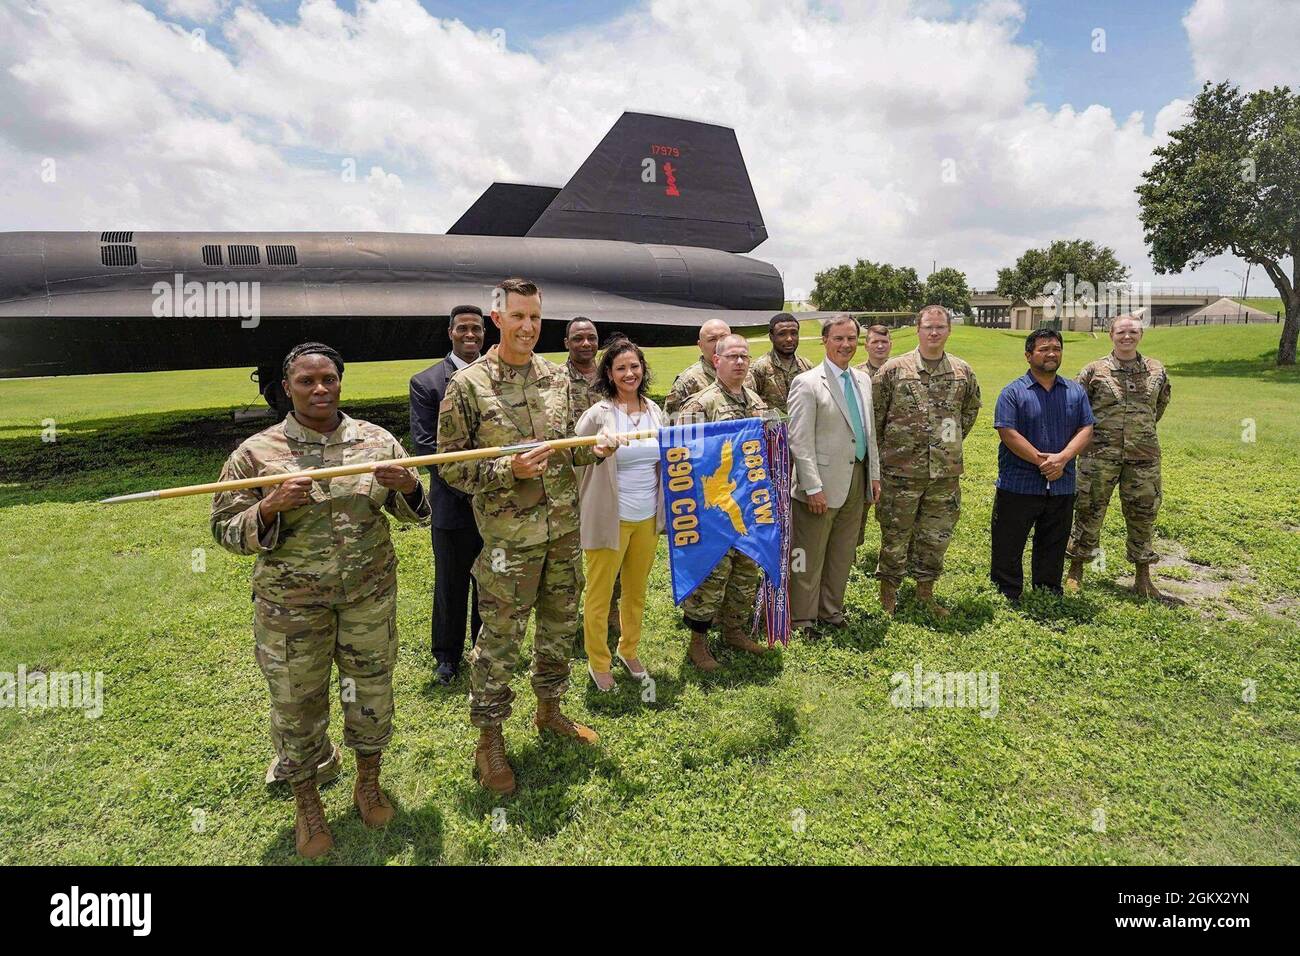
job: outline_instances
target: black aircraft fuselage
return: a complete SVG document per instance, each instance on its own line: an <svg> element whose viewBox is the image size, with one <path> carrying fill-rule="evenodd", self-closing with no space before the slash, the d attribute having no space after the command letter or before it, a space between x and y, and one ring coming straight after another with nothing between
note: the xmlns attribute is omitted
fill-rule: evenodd
<svg viewBox="0 0 1300 956"><path fill-rule="evenodd" d="M508 275L526 275L542 288L544 325L539 351L559 351L565 321L579 314L595 318L602 340L617 329L645 346L694 343L702 318L715 309L738 326L762 324L782 305L782 279L772 266L751 258L710 249L589 240L364 233L134 233L132 243L104 244L95 233L0 233L0 377L220 367L256 364L307 339L341 343L348 360L383 360L442 355L449 349L446 316L462 302L489 306L493 285ZM203 258L210 258L258 260L258 265L208 265ZM104 266L101 262L132 259L133 266ZM269 264L271 254L286 264Z"/></svg>

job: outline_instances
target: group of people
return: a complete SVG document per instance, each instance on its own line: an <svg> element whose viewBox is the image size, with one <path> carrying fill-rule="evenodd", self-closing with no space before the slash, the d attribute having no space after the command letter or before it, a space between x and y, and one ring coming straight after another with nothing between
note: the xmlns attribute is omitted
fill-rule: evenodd
<svg viewBox="0 0 1300 956"><path fill-rule="evenodd" d="M517 277L498 284L489 315L500 341L484 353L485 316L477 306L459 306L450 317L451 353L410 380L412 440L419 455L529 445L495 458L463 457L433 467L427 493L414 470L383 464L360 476L227 491L213 497L211 530L223 548L258 557L253 576L255 652L270 689L274 776L294 789L296 849L311 858L333 847L317 786L340 757L328 734L330 662L338 666L346 745L358 754L354 801L367 826L385 826L394 812L378 781L382 754L391 737L396 649L396 563L387 519L431 524L435 579L432 637L439 681L456 680L469 624L469 719L480 731L473 764L482 787L505 796L517 788L501 728L512 712L512 687L530 617L534 623L531 673L537 730L590 746L599 737L560 708L579 642L596 690L614 690L613 657L634 681L650 679L638 655L648 582L665 522L656 430L665 424L785 416L792 459L790 603L794 627L809 639L845 626L844 590L874 504L881 535L876 571L883 610L895 614L901 582L910 575L919 605L938 618L949 614L933 594L960 510L963 443L978 417L981 391L971 366L945 350L951 327L947 309L929 305L917 317L918 348L891 359L891 329L875 324L866 329L867 361L853 365L862 335L857 319L841 314L822 322L823 361L814 365L798 354L800 322L784 312L769 321L770 351L752 362L748 340L714 318L699 329L700 360L676 377L662 409L647 395L652 376L643 350L621 333L599 347L596 325L580 316L566 326L567 362L557 366L534 352L542 327L542 290ZM1150 580L1152 523L1160 502L1158 422L1170 397L1163 366L1137 352L1142 323L1124 316L1110 326L1114 350L1071 380L1059 378L1062 336L1046 328L1026 339L1027 373L1003 389L994 418L1001 442L992 532L992 582L1013 601L1021 597L1023 549L1033 531L1032 586L1061 593L1065 556L1072 560L1064 588L1079 589L1115 485L1119 484L1139 594L1162 598ZM329 346L307 342L285 357L283 386L294 407L285 420L246 440L224 465L222 480L406 457L393 435L338 410L344 360ZM707 638L713 628L729 648L758 655L767 651L748 634L762 573L754 560L732 548L682 605L690 663L704 673L720 667ZM551 443L576 434L592 443L559 447Z"/></svg>

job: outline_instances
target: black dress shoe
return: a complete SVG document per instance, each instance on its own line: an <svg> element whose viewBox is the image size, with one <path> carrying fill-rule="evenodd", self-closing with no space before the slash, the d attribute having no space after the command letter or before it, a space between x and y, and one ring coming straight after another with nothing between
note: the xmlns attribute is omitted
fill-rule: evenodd
<svg viewBox="0 0 1300 956"><path fill-rule="evenodd" d="M457 676L457 668L450 662L440 662L437 668L436 677L441 685L447 686L453 683Z"/></svg>

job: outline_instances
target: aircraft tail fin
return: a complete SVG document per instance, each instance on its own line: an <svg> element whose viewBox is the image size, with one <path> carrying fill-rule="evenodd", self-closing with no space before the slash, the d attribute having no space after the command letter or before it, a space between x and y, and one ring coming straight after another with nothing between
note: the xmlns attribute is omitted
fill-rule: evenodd
<svg viewBox="0 0 1300 956"><path fill-rule="evenodd" d="M645 243L704 247L739 253L749 252L768 237L734 130L718 125L641 113L625 112L571 179L525 232L528 237L605 239Z"/></svg>
<svg viewBox="0 0 1300 956"><path fill-rule="evenodd" d="M523 237L561 191L559 187L493 182L446 233L450 235L516 236Z"/></svg>

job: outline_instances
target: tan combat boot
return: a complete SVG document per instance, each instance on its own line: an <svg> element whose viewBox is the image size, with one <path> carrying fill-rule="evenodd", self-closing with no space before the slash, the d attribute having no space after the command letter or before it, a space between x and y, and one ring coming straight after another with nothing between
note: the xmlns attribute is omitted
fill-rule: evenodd
<svg viewBox="0 0 1300 956"><path fill-rule="evenodd" d="M366 826L370 828L381 828L387 825L395 815L394 807L379 786L379 777L382 758L382 751L369 755L357 754L357 776L354 788L354 802Z"/></svg>
<svg viewBox="0 0 1300 956"><path fill-rule="evenodd" d="M507 796L512 795L516 788L515 776L506 756L504 737L500 726L481 727L479 740L475 753L475 768L480 784L485 788L500 795Z"/></svg>
<svg viewBox="0 0 1300 956"><path fill-rule="evenodd" d="M1151 578L1150 571L1151 565L1146 563L1136 564L1135 578L1133 589L1138 596L1159 601L1172 605L1182 605L1186 603L1181 599L1161 592L1155 585Z"/></svg>
<svg viewBox="0 0 1300 956"><path fill-rule="evenodd" d="M706 673L715 671L720 667L709 651L706 632L693 631L688 649L688 660L699 670Z"/></svg>
<svg viewBox="0 0 1300 956"><path fill-rule="evenodd" d="M1072 559L1063 588L1066 593L1075 594L1082 592L1082 584L1085 562L1080 559Z"/></svg>
<svg viewBox="0 0 1300 956"><path fill-rule="evenodd" d="M880 602L883 609L890 617L894 616L896 611L898 585L885 580L880 580Z"/></svg>
<svg viewBox="0 0 1300 956"><path fill-rule="evenodd" d="M918 601L933 615L938 618L942 619L950 617L950 612L935 601L933 593L935 581L930 581L917 582L915 595Z"/></svg>
<svg viewBox="0 0 1300 956"><path fill-rule="evenodd" d="M314 778L292 784L296 807L295 831L296 849L300 856L310 859L317 858L332 850L334 843L331 832L327 824L317 785Z"/></svg>
<svg viewBox="0 0 1300 956"><path fill-rule="evenodd" d="M727 645L736 649L755 654L762 654L767 652L768 648L753 641L740 627L733 625L723 627L723 637Z"/></svg>
<svg viewBox="0 0 1300 956"><path fill-rule="evenodd" d="M540 734L544 731L549 731L563 737L575 739L585 744L595 744L599 739L598 734L589 728L573 721L561 712L559 698L539 698L534 724Z"/></svg>

